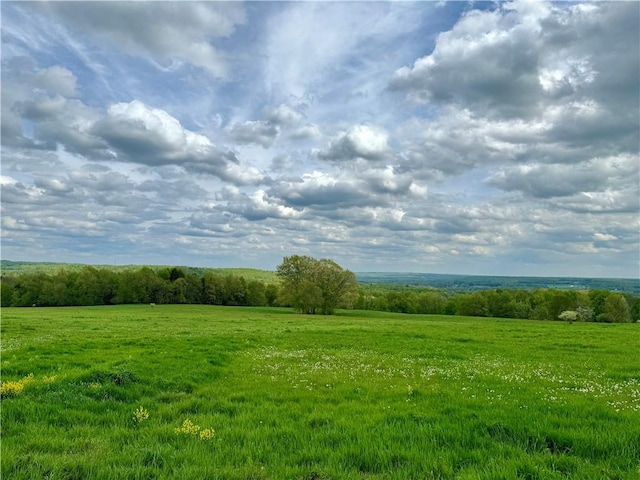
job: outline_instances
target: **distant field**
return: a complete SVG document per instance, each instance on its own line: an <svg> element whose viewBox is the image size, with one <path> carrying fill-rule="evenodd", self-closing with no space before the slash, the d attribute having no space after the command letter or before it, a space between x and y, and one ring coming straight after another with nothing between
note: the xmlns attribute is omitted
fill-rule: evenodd
<svg viewBox="0 0 640 480"><path fill-rule="evenodd" d="M640 478L640 327L636 324L590 324L425 316L352 311L329 317L297 315L286 309L167 305L139 306L2 309L2 479L118 479L122 478L229 479L635 479Z"/></svg>

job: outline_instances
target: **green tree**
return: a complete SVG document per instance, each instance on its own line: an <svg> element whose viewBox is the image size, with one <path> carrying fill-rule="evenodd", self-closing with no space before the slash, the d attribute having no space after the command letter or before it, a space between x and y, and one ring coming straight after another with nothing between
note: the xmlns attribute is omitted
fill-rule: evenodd
<svg viewBox="0 0 640 480"><path fill-rule="evenodd" d="M417 296L411 292L407 292L389 291L386 295L388 311L400 313L418 313L419 309L417 298Z"/></svg>
<svg viewBox="0 0 640 480"><path fill-rule="evenodd" d="M186 298L188 303L195 304L205 303L203 299L202 281L201 277L195 274L189 273L185 278L187 284L186 293Z"/></svg>
<svg viewBox="0 0 640 480"><path fill-rule="evenodd" d="M423 292L417 297L418 311L419 313L432 314L440 314L444 313L446 304L446 299L441 293L437 292Z"/></svg>
<svg viewBox="0 0 640 480"><path fill-rule="evenodd" d="M180 277L171 283L171 303L188 303L187 298L187 289L188 285L186 280L184 277Z"/></svg>
<svg viewBox="0 0 640 480"><path fill-rule="evenodd" d="M246 294L246 304L250 306L263 306L267 304L266 291L265 285L263 283L256 280L252 280L247 283Z"/></svg>
<svg viewBox="0 0 640 480"><path fill-rule="evenodd" d="M630 312L631 322L640 322L640 297L628 294L625 294L625 297L630 308Z"/></svg>
<svg viewBox="0 0 640 480"><path fill-rule="evenodd" d="M24 274L19 277L15 285L12 304L14 306L30 306L39 304L39 293L42 289L42 286L44 282L44 274L32 273L34 274Z"/></svg>
<svg viewBox="0 0 640 480"><path fill-rule="evenodd" d="M550 295L549 290L543 289L538 289L533 291L530 296L529 301L531 308L529 316L530 319L541 320L551 320L551 315L548 308Z"/></svg>
<svg viewBox="0 0 640 480"><path fill-rule="evenodd" d="M224 282L222 277L211 272L207 271L203 276L202 280L203 288L203 301L205 304L218 305L222 305L225 298L225 291Z"/></svg>
<svg viewBox="0 0 640 480"><path fill-rule="evenodd" d="M169 282L158 275L150 268L145 266L138 271L136 277L143 291L143 298L140 300L144 303L169 303L171 295L169 290L170 286Z"/></svg>
<svg viewBox="0 0 640 480"><path fill-rule="evenodd" d="M223 304L228 305L239 306L246 305L246 281L243 276L228 275L224 277L224 287L226 295Z"/></svg>
<svg viewBox="0 0 640 480"><path fill-rule="evenodd" d="M145 302L145 290L140 278L139 272L129 270L116 274L114 287L115 291L114 303L119 304L135 304Z"/></svg>
<svg viewBox="0 0 640 480"><path fill-rule="evenodd" d="M14 280L12 279L2 278L0 285L0 299L2 307L9 307L13 305L14 295L15 291Z"/></svg>
<svg viewBox="0 0 640 480"><path fill-rule="evenodd" d="M357 297L357 282L354 274L350 271L346 270L330 259L323 259L319 260L306 256L293 255L284 258L282 263L277 267L277 274L281 281L282 287L281 291L283 301L303 313L313 314L319 312L326 315L331 314L340 306L347 306L355 301Z"/></svg>
<svg viewBox="0 0 640 480"><path fill-rule="evenodd" d="M487 299L481 292L475 292L477 293L463 294L459 296L456 311L456 315L467 316L479 316L483 317L489 315L489 304Z"/></svg>
<svg viewBox="0 0 640 480"><path fill-rule="evenodd" d="M269 306L273 306L277 305L277 301L279 296L279 287L275 284L268 284L265 289L266 304Z"/></svg>
<svg viewBox="0 0 640 480"><path fill-rule="evenodd" d="M185 278L185 274L183 270L182 269L177 267L174 267L170 270L169 275L169 281L174 282L179 279L184 278Z"/></svg>
<svg viewBox="0 0 640 480"><path fill-rule="evenodd" d="M303 279L296 287L291 297L291 305L302 313L311 314L316 314L322 305L322 290L310 279Z"/></svg>
<svg viewBox="0 0 640 480"><path fill-rule="evenodd" d="M491 317L513 318L514 314L511 308L513 299L512 292L505 290L497 289L499 290L491 290L483 293L487 300L489 309L489 313Z"/></svg>
<svg viewBox="0 0 640 480"><path fill-rule="evenodd" d="M589 290L588 296L590 301L590 305L593 310L593 317L597 318L600 315L604 314L604 306L606 299L610 294L611 292L603 290Z"/></svg>
<svg viewBox="0 0 640 480"><path fill-rule="evenodd" d="M606 321L619 323L620 322L631 322L630 310L629 306L624 296L618 293L613 293L606 298L604 308L604 313L606 317Z"/></svg>
<svg viewBox="0 0 640 480"><path fill-rule="evenodd" d="M575 311L577 306L577 292L571 291L551 290L548 307L551 319L557 320L562 312L567 311Z"/></svg>

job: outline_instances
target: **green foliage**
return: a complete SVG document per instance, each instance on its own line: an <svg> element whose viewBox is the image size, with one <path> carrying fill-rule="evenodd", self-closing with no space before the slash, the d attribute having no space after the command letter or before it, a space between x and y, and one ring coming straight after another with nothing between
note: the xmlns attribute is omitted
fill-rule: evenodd
<svg viewBox="0 0 640 480"><path fill-rule="evenodd" d="M246 281L244 277L230 274L220 275L208 270L202 275L185 271L179 268L154 270L149 267L142 267L137 270L116 270L85 266L79 270L61 270L53 274L46 274L41 272L17 274L2 277L2 303L3 307L14 306L53 306L98 305L152 303L159 304L188 304L243 305L264 306L268 304L266 293L268 286L272 296L277 290L277 286L256 280Z"/></svg>
<svg viewBox="0 0 640 480"><path fill-rule="evenodd" d="M611 306L611 318L617 318L625 322L640 319L640 297L629 294L624 295L598 290L592 292L539 289L533 291L521 290L504 290L500 289L458 294L413 286L381 285L361 285L355 308L402 313L418 313L472 316L489 316L493 317L544 320L558 320L563 312L576 312L575 321L594 321L611 322L605 311L605 302L610 297L615 296L615 308Z"/></svg>
<svg viewBox="0 0 640 480"><path fill-rule="evenodd" d="M301 313L314 314L318 312L327 315L333 314L336 308L342 305L345 306L353 303L357 294L357 282L354 274L348 270L345 270L332 260L328 259L319 260L306 256L293 255L285 258L277 268L277 274L282 283L281 295L284 303L290 305Z"/></svg>
<svg viewBox="0 0 640 480"><path fill-rule="evenodd" d="M9 395L2 397L2 434L1 476L8 479L59 478L268 479L478 479L636 479L640 454L638 326L634 324L539 322L484 318L406 315L348 310L327 318L297 315L289 309L180 305L4 309L2 321L2 383Z"/></svg>
<svg viewBox="0 0 640 480"><path fill-rule="evenodd" d="M436 314L444 314L446 303L446 298L440 292L425 292L418 295L416 300L417 310L415 313Z"/></svg>
<svg viewBox="0 0 640 480"><path fill-rule="evenodd" d="M457 315L470 316L489 316L489 304L487 296L479 292L475 293L467 294L463 294L459 296L457 304L456 313Z"/></svg>
<svg viewBox="0 0 640 480"><path fill-rule="evenodd" d="M621 294L614 293L608 296L605 301L604 308L604 313L607 322L624 323L631 321L630 309L625 297Z"/></svg>

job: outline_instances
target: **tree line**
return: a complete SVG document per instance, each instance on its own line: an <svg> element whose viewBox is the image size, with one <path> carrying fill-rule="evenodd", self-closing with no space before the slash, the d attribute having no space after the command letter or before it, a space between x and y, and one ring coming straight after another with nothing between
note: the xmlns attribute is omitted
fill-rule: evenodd
<svg viewBox="0 0 640 480"><path fill-rule="evenodd" d="M632 295L602 290L579 291L575 290L545 289L526 290L522 289L492 289L468 293L450 294L444 291L429 289L393 288L383 285L370 285L361 289L355 305L357 309L384 311L414 314L437 314L542 320L588 321L605 322L625 322L638 321L640 317L640 297Z"/></svg>
<svg viewBox="0 0 640 480"><path fill-rule="evenodd" d="M217 275L210 272L199 274L186 272L178 267L155 270L149 267L143 267L137 270L115 271L109 269L87 266L78 271L61 270L53 274L39 273L27 273L2 277L1 288L1 302L3 307L12 306L53 306L139 304L144 303L167 304L199 304L249 306L265 306L276 305L280 287L255 280L247 281L244 277L233 275Z"/></svg>
<svg viewBox="0 0 640 480"><path fill-rule="evenodd" d="M640 297L603 290L582 291L547 289L526 290L496 289L467 293L454 293L432 289L401 288L388 285L358 285L354 274L328 259L317 260L312 258L294 255L283 259L277 270L279 283L270 283L231 274L219 275L208 271L196 273L186 271L179 267L155 269L148 267L122 271L87 266L77 271L61 270L52 274L38 272L3 275L0 284L1 307L143 304L199 304L249 306L289 306L302 313L332 314L337 308L350 308L416 314L436 314L548 320L617 322L639 321L640 317Z"/></svg>

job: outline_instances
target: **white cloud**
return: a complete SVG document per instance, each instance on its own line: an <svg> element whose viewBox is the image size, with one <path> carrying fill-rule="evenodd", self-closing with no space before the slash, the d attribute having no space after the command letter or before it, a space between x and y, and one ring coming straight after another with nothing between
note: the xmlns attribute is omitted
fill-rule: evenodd
<svg viewBox="0 0 640 480"><path fill-rule="evenodd" d="M594 240L607 242L606 241L618 240L616 236L611 234L601 233L598 232L593 235Z"/></svg>
<svg viewBox="0 0 640 480"><path fill-rule="evenodd" d="M519 191L537 198L567 197L578 194L595 195L599 192L610 191L614 189L622 190L635 186L640 170L636 157L629 155L621 155L612 157L598 158L575 164L531 164L508 167L504 168L490 176L486 181L490 185L509 191Z"/></svg>
<svg viewBox="0 0 640 480"><path fill-rule="evenodd" d="M493 11L469 10L450 31L439 34L434 50L428 55L415 60L411 67L402 67L395 72L391 82L392 88L406 93L413 101L440 104L453 104L493 118L535 118L549 106L561 106L567 102L582 102L585 97L618 105L616 96L609 93L613 87L609 63L614 57L609 49L620 42L621 29L627 29L627 43L632 44L639 34L628 17L637 13L630 4L616 3L584 5L552 5L537 1L535 5L525 2L500 3ZM630 94L635 87L637 98L637 79L634 75L638 68L637 49L635 45L615 55L626 67L615 74L620 89Z"/></svg>
<svg viewBox="0 0 640 480"><path fill-rule="evenodd" d="M277 125L290 126L295 125L299 123L304 119L304 115L300 112L296 110L285 104L281 104L275 109L271 112L268 119L270 123Z"/></svg>
<svg viewBox="0 0 640 480"><path fill-rule="evenodd" d="M37 74L34 84L37 86L55 94L58 94L64 97L72 97L76 95L76 88L77 78L70 70L58 65L53 66L42 70Z"/></svg>
<svg viewBox="0 0 640 480"><path fill-rule="evenodd" d="M306 140L304 139L318 140L322 138L322 133L317 125L306 125L297 129L290 134L289 133L289 138L296 140Z"/></svg>
<svg viewBox="0 0 640 480"><path fill-rule="evenodd" d="M213 145L205 136L196 134L183 128L179 121L161 109L151 108L138 101L127 103L118 103L110 106L107 112L108 124L118 129L118 133L125 137L117 140L125 144L138 141L150 144L154 143L155 149L169 149L168 157L177 159L184 155L189 156L193 155L198 156L206 153Z"/></svg>
<svg viewBox="0 0 640 480"><path fill-rule="evenodd" d="M247 122L233 124L229 129L230 134L232 138L240 143L253 143L268 148L272 145L279 133L279 130L277 126L269 122L257 121L245 121Z"/></svg>
<svg viewBox="0 0 640 480"><path fill-rule="evenodd" d="M19 182L17 180L9 176L1 175L0 176L0 185L5 186L15 185Z"/></svg>
<svg viewBox="0 0 640 480"><path fill-rule="evenodd" d="M355 125L345 132L339 134L331 143L327 150L319 152L318 156L323 159L334 160L353 160L357 158L361 158L371 160L377 160L381 159L389 152L388 139L388 133L383 129L373 125Z"/></svg>

